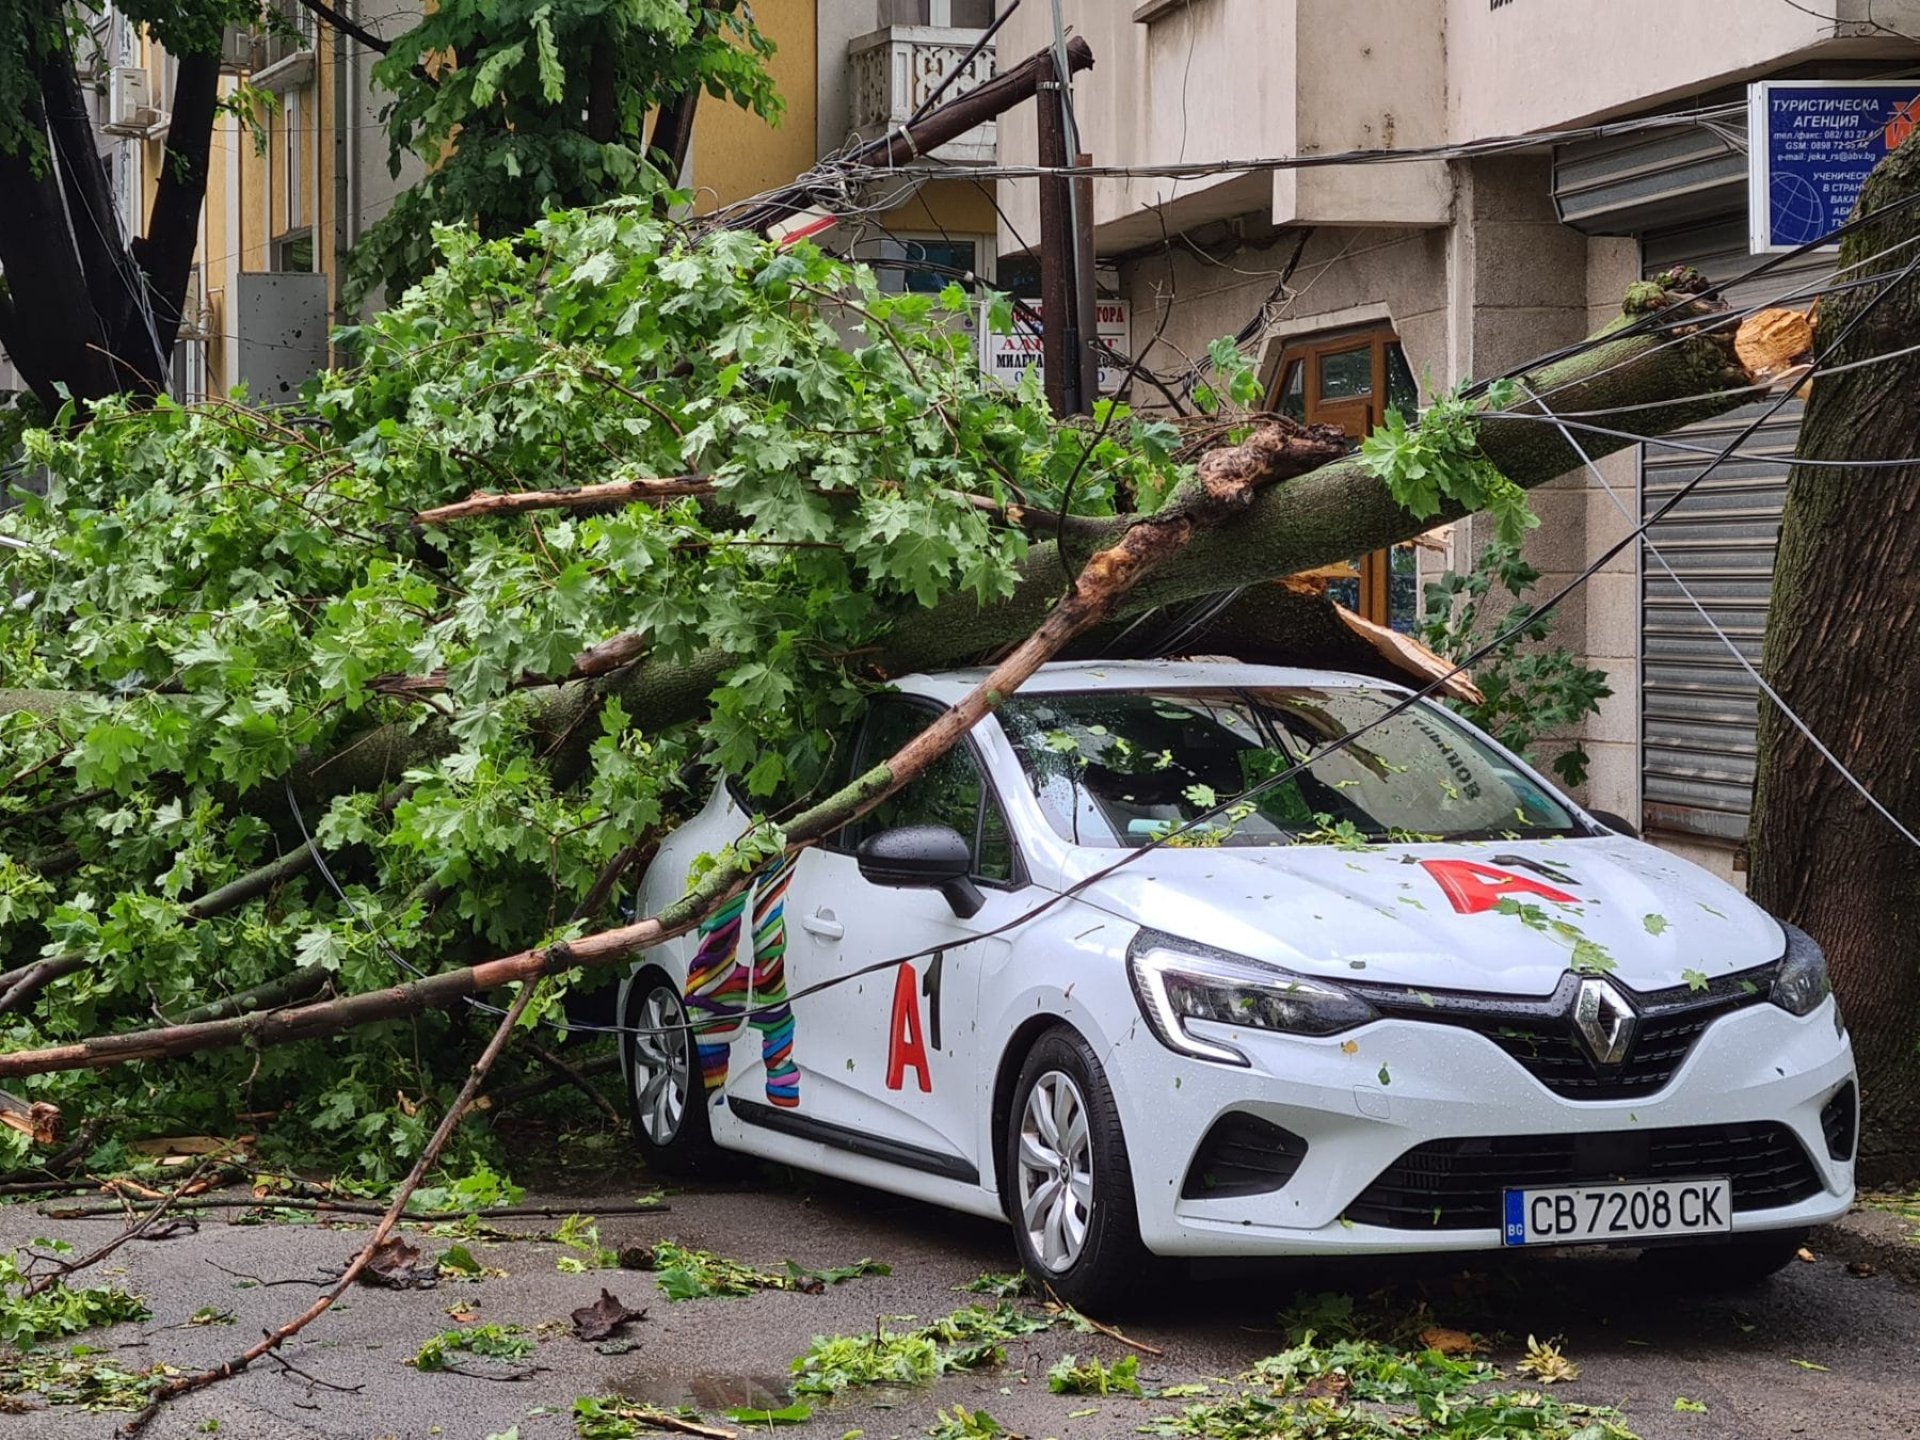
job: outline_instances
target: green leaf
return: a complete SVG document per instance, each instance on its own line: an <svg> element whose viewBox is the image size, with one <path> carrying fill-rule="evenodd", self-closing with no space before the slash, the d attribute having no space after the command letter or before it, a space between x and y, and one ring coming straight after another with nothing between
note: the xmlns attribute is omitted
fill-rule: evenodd
<svg viewBox="0 0 1920 1440"><path fill-rule="evenodd" d="M566 96L566 75L561 63L552 25L552 6L542 4L531 13L531 24L536 43L537 66L544 98L558 105Z"/></svg>
<svg viewBox="0 0 1920 1440"><path fill-rule="evenodd" d="M736 1423L751 1426L775 1426L805 1424L811 1420L814 1407L803 1401L797 1401L789 1405L776 1409L748 1407L731 1407L723 1412L728 1419Z"/></svg>

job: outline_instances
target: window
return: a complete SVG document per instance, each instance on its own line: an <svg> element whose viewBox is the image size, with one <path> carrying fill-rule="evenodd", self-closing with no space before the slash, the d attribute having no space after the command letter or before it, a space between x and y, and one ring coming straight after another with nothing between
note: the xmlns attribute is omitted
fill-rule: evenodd
<svg viewBox="0 0 1920 1440"><path fill-rule="evenodd" d="M1558 799L1434 704L1394 712L1403 692L1355 687L1214 690L1113 691L1017 696L999 713L1042 811L1061 838L1095 848L1144 846L1317 755L1317 765L1200 824L1186 839L1197 845L1280 846L1316 842L1343 825L1370 841L1513 839L1584 834ZM1329 743L1363 734L1344 749L1326 754Z"/></svg>
<svg viewBox="0 0 1920 1440"><path fill-rule="evenodd" d="M881 8L881 22L886 25L929 25L941 27L983 29L993 22L994 0L883 0Z"/></svg>
<svg viewBox="0 0 1920 1440"><path fill-rule="evenodd" d="M1304 339L1290 346L1283 355L1279 378L1269 402L1272 409L1305 423L1338 425L1356 442L1382 422L1389 408L1411 417L1418 412L1418 388L1400 342L1390 329L1383 327ZM1408 633L1418 621L1417 565L1413 546L1405 545L1363 557L1331 580L1330 593L1340 603L1369 620Z"/></svg>
<svg viewBox="0 0 1920 1440"><path fill-rule="evenodd" d="M1014 879L1014 850L1004 815L983 774L971 745L964 741L947 752L932 770L841 832L832 846L851 853L866 837L890 829L915 825L941 825L955 830L969 841L973 852L975 879L1007 885ZM860 743L855 775L886 759L931 724L941 712L926 704L899 699L881 699L871 707Z"/></svg>
<svg viewBox="0 0 1920 1440"><path fill-rule="evenodd" d="M962 276L979 272L981 245L973 239L914 237L892 237L881 240L875 266L882 291L938 294L953 282L965 283Z"/></svg>
<svg viewBox="0 0 1920 1440"><path fill-rule="evenodd" d="M285 94L282 133L285 148L284 159L285 190L284 195L284 230L290 231L299 228L304 222L304 208L302 150L302 111L300 90L294 89Z"/></svg>
<svg viewBox="0 0 1920 1440"><path fill-rule="evenodd" d="M314 242L311 230L302 230L295 233L281 236L275 239L272 246L272 269L281 272L311 273L314 269Z"/></svg>

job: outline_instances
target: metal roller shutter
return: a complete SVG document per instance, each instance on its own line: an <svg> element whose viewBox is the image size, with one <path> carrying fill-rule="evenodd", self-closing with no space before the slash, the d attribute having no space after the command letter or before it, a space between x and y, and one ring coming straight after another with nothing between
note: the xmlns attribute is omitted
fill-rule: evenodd
<svg viewBox="0 0 1920 1440"><path fill-rule="evenodd" d="M1644 822L1648 828L1740 843L1746 836L1756 764L1757 687L1651 555L1641 561L1641 770ZM1794 401L1650 531L1647 538L1717 622L1756 665L1761 655L1786 475L1783 465L1759 462L1758 457L1792 455L1803 407ZM1729 280L1759 263L1747 252L1746 217L1742 213L1718 223L1645 239L1642 258L1649 276L1677 264L1692 264L1714 280ZM1711 463L1709 457L1650 444L1643 448L1641 498L1643 517L1650 515ZM1800 287L1816 288L1832 273L1832 258L1820 255L1800 260L1726 292L1735 308L1772 301ZM1674 439L1718 451L1766 411L1762 403L1678 432Z"/></svg>

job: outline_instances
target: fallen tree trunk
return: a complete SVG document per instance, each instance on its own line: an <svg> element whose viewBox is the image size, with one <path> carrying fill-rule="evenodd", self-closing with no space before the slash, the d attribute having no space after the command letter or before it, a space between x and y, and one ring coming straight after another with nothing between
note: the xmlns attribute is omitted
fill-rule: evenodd
<svg viewBox="0 0 1920 1440"><path fill-rule="evenodd" d="M967 732L1073 641L1112 616L1124 598L1200 536L1247 511L1262 488L1307 472L1346 450L1345 436L1335 428L1273 425L1244 445L1204 456L1193 482L1161 514L1129 525L1114 544L1091 557L1066 594L1025 640L967 695L883 764L798 817L787 827L785 852L791 854L841 829L926 772ZM331 1034L382 1020L409 1017L515 982L524 986L561 971L615 964L690 931L774 857L750 852L717 865L682 899L635 924L375 991L297 1008L90 1038L74 1044L0 1054L0 1077L109 1066L141 1060L170 1058L241 1044L263 1047Z"/></svg>
<svg viewBox="0 0 1920 1440"><path fill-rule="evenodd" d="M1266 487L1233 526L1205 531L1116 606L1117 618L1276 579L1405 541L1464 512L1452 505L1429 517L1413 517L1358 457L1349 457L1282 486ZM1597 458L1633 443L1633 437L1659 435L1753 401L1755 380L1736 356L1736 327L1718 306L1696 300L1684 328L1669 326L1612 339L1527 372L1525 385L1563 413L1578 412L1628 438L1594 435L1587 449ZM1033 545L1012 598L986 608L964 595L903 617L866 664L881 677L950 666L1017 642L1034 631L1073 581L1074 558L1115 543L1146 516L1081 521L1069 555L1051 541ZM737 656L712 650L683 661L649 658L609 676L530 692L538 704L531 726L561 785L581 774L598 727L590 722L608 696L618 698L636 729L651 734L699 717ZM310 759L293 777L303 800L320 800L348 791L378 788L452 749L447 718L434 716L423 723L394 723L367 731L331 754ZM1480 427L1480 446L1494 467L1523 488L1538 486L1580 465L1580 458L1554 428L1530 417L1531 401L1486 413ZM0 715L15 709L52 716L83 698L61 692L0 690ZM1658 301L1685 303L1685 295L1641 296L1628 320ZM1244 460L1259 466L1257 441Z"/></svg>
<svg viewBox="0 0 1920 1440"><path fill-rule="evenodd" d="M1563 413L1577 412L1616 435L1593 435L1587 449L1596 458L1757 399L1756 380L1736 355L1737 327L1720 306L1674 294L1635 295L1633 309L1587 349L1527 371L1524 385ZM1232 526L1203 532L1116 606L1116 619L1280 578L1408 540L1463 513L1456 505L1417 519L1393 499L1386 484L1357 457L1349 457L1284 485L1265 487ZM963 595L902 617L865 664L879 677L953 666L1031 635L1073 580L1075 558L1116 542L1145 516L1078 520L1070 554L1051 541L1034 544L1023 564L1014 595L988 608ZM533 691L532 730L560 785L582 774L598 725L591 723L607 698L616 697L640 732L656 733L700 717L737 655L709 650L685 660L647 658L604 676ZM453 749L446 717L375 727L297 769L293 780L304 801L383 786ZM1540 423L1531 400L1483 416L1479 444L1491 464L1524 489L1541 485L1582 464L1579 456L1553 426ZM90 698L64 692L0 690L0 714L22 710L51 717ZM1665 303L1685 305L1682 323L1605 339L1649 308ZM1259 465L1257 444L1241 450L1249 464Z"/></svg>

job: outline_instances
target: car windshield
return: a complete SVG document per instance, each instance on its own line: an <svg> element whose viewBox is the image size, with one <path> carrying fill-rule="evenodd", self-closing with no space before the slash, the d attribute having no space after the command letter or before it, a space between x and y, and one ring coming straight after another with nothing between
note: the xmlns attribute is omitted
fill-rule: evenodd
<svg viewBox="0 0 1920 1440"><path fill-rule="evenodd" d="M1167 836L1217 806L1229 807L1173 843L1240 846L1543 837L1586 834L1565 806L1507 757L1455 722L1442 708L1423 703L1388 717L1400 694L1353 686L1062 693L1014 697L999 713L1035 795L1060 836L1085 846L1136 847ZM1311 768L1234 805L1236 798L1301 761L1324 754ZM1376 726L1342 749L1326 753L1334 742L1371 724Z"/></svg>

